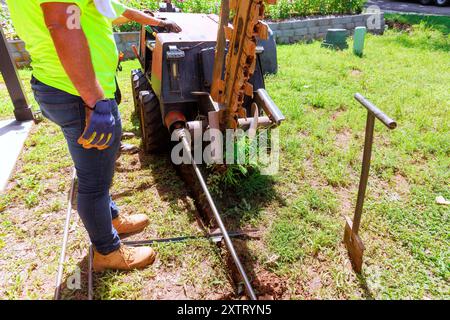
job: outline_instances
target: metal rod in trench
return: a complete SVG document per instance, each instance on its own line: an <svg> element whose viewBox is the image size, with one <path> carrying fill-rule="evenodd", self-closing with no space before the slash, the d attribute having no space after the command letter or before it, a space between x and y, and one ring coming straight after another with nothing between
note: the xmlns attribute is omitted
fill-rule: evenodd
<svg viewBox="0 0 450 320"><path fill-rule="evenodd" d="M71 189L70 187L69 195L67 211L64 229L62 246L60 256L60 260L59 260L57 276L54 296L54 300L59 300L60 296L61 287L64 268L64 264L66 255L66 251L71 218L72 214L72 205L75 192L76 171L77 170L73 169L71 184Z"/></svg>
<svg viewBox="0 0 450 320"><path fill-rule="evenodd" d="M170 238L156 239L147 240L131 241L122 241L122 244L135 247L142 246L152 245L158 243L173 243L186 241L191 240L200 240L204 239L209 240L213 239L213 242L220 242L223 237L223 233L215 233L211 234L197 236L183 236ZM248 236L248 232L242 232L236 231L238 232L230 232L228 233L231 238L234 238Z"/></svg>
<svg viewBox="0 0 450 320"><path fill-rule="evenodd" d="M184 147L184 150L188 156L191 163L193 167L209 204L216 220L223 235L225 243L230 253L239 272L242 277L248 294L252 300L257 300L256 294L255 294L251 284L239 258L232 242L213 200L201 173L192 156L191 152L191 148L189 143L187 139L185 129L178 129L178 135L181 139Z"/></svg>
<svg viewBox="0 0 450 320"><path fill-rule="evenodd" d="M122 245L133 246L135 247L152 245L156 243L174 243L186 241L190 240L213 239L213 241L218 242L223 239L223 233L215 233L202 236L184 236L169 238L157 239L134 241L122 241ZM93 282L93 248L92 243L89 250L88 281L88 300L93 300L94 293ZM248 232L243 232L238 231L234 232L230 232L229 236L234 238L239 237L248 236ZM221 239L217 241L216 239Z"/></svg>

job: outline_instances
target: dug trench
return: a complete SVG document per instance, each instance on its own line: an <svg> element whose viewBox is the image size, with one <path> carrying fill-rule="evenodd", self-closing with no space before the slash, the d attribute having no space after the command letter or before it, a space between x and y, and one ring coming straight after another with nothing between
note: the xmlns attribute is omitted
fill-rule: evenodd
<svg viewBox="0 0 450 320"><path fill-rule="evenodd" d="M186 203L186 207L191 207L187 212L179 212L180 215L187 214L189 223L196 225L197 235L208 235L219 230L198 180L190 165L174 166L168 155L148 156L142 152L138 154L122 156L118 161L112 196L116 202L140 193L153 192L163 196L168 203L175 201L188 202L191 198L194 203ZM254 251L265 249L260 235L265 231L258 226L257 230L249 220L256 219L269 200L284 202L273 190L273 181L268 177L262 180L259 191L252 195L252 199L243 199L239 193L227 189L222 196L213 195L216 204L226 227L229 232L243 231L244 236L233 237L232 241L258 299L270 300L283 298L286 292L286 281L268 270L259 263ZM248 299L242 279L223 241L210 244L216 247L212 254L217 255L221 262L223 271L226 275L228 283L219 290L200 289L189 285L180 286L175 283L183 272L183 265L167 269L157 266L155 272L150 269L141 276L145 288L134 294L127 294L127 299L131 296L137 299L206 299L225 300L234 299ZM93 273L94 285L94 299L108 298L115 285L110 283L122 273L124 278L133 277L133 272ZM62 299L78 299L83 300L88 298L88 291L85 285L80 290L72 291L70 287L73 276L67 271L61 287ZM81 270L80 282L86 285L88 281L88 255L76 252L77 267ZM148 178L138 183L128 184L128 188L121 188L121 180L128 176L149 174L144 168L154 167ZM145 240L166 237L167 233L151 230L142 235L135 235L123 240ZM206 266L199 263L191 268L200 274ZM72 217L81 229L79 217L74 213ZM245 208L252 207L251 218ZM202 167L202 174L207 177L208 171ZM171 228L169 220L164 228ZM123 211L130 213L126 205ZM205 261L213 257L203 257ZM74 259L72 252L67 253ZM168 232L168 238L173 233ZM254 250L249 247L250 243Z"/></svg>
<svg viewBox="0 0 450 320"><path fill-rule="evenodd" d="M261 241L262 230L253 228L241 228L246 225L243 212L238 206L243 205L252 208L253 218L257 218L262 208L269 201L275 199L281 203L285 202L282 198L277 196L273 188L273 180L268 176L261 176L262 188L252 196L252 200L247 200L231 190L223 190L227 193L219 197L213 194L213 198L226 227L229 232L242 232L243 236L235 237L231 240L258 299L263 300L273 300L282 298L287 289L284 281L276 275L266 270L258 264L257 259L251 251L247 243L252 242L257 243ZM191 195L194 199L197 210L198 220L206 234L219 233L220 229L198 179L192 166L184 164L179 166L174 166L178 174L188 188ZM246 291L243 279L230 252L227 248L224 240L217 243L220 250L223 261L227 267L229 280L235 290L234 294L227 294L219 298L224 300L235 299L250 299ZM205 168L200 168L205 179L210 172Z"/></svg>

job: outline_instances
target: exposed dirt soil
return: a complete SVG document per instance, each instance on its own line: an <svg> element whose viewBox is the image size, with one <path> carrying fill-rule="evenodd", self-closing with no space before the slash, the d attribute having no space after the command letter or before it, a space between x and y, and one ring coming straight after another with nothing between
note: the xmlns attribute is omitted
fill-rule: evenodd
<svg viewBox="0 0 450 320"><path fill-rule="evenodd" d="M412 27L410 24L398 22L399 21L389 21L390 20L386 21L386 23L389 27L390 28L403 31L408 32L408 33L412 31Z"/></svg>

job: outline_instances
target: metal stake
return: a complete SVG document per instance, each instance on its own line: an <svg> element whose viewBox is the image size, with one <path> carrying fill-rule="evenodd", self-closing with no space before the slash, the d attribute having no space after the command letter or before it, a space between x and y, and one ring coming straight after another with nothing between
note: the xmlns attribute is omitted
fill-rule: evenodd
<svg viewBox="0 0 450 320"><path fill-rule="evenodd" d="M72 214L72 207L75 190L76 175L76 171L74 168L73 171L71 183L71 187L69 193L68 206L66 216L65 224L64 228L63 239L60 256L58 267L57 277L55 287L54 300L60 300L60 295L64 265L66 254L66 250L68 241L68 237L70 225L70 222Z"/></svg>
<svg viewBox="0 0 450 320"><path fill-rule="evenodd" d="M188 156L191 163L197 176L208 202L214 215L216 221L223 235L225 243L243 280L246 288L247 293L252 300L257 300L256 294L255 294L244 268L237 254L233 244L231 240L227 230L217 209L210 193L201 173L192 156L191 152L191 148L189 143L187 139L185 129L178 129L178 135L181 139L184 147L184 150Z"/></svg>
<svg viewBox="0 0 450 320"><path fill-rule="evenodd" d="M365 197L370 170L374 133L375 119L378 119L391 130L397 128L397 123L360 94L357 93L354 98L361 103L368 111L367 117L364 148L362 166L356 207L353 222L349 217L345 216L346 223L344 237L344 242L346 245L355 272L361 273L362 269L363 255L365 248L363 242L359 236L359 232L361 221Z"/></svg>
<svg viewBox="0 0 450 320"><path fill-rule="evenodd" d="M122 245L133 246L135 247L152 245L159 243L175 243L187 241L192 240L210 240L213 242L217 243L222 241L224 235L221 233L214 233L205 235L197 236L183 236L170 238L156 239L145 240L133 241L122 241ZM241 231L236 231L234 232L229 232L229 237L233 238L249 236L249 232Z"/></svg>

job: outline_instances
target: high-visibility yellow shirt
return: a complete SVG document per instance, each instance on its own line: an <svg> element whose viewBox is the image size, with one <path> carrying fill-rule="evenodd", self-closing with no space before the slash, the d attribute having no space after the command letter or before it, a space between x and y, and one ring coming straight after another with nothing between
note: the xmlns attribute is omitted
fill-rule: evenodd
<svg viewBox="0 0 450 320"><path fill-rule="evenodd" d="M72 3L78 6L81 13L80 21L81 27L85 34L89 45L92 62L97 79L102 87L106 98L114 98L114 93L116 89L115 78L118 61L118 53L112 29L112 20L102 15L96 8L93 0L7 0L8 6L13 24L19 37L25 42L27 50L30 54L32 62L33 74L38 80L46 84L74 95L80 96L76 89L66 73L59 59L50 34L45 24L43 13L40 4L48 2L55 2ZM112 5L118 17L128 8L117 1L113 0ZM76 16L67 23L76 23Z"/></svg>

